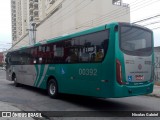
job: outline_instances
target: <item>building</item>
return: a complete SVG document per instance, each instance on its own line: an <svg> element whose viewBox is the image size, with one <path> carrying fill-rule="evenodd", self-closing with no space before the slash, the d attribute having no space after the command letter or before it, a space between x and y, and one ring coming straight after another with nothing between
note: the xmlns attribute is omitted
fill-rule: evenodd
<svg viewBox="0 0 160 120"><path fill-rule="evenodd" d="M11 13L12 23L12 43L14 44L17 39L17 35L16 28L17 27L16 24L16 0L11 0L11 9L12 15Z"/></svg>
<svg viewBox="0 0 160 120"><path fill-rule="evenodd" d="M0 65L1 67L4 62L3 54L4 53L0 52Z"/></svg>
<svg viewBox="0 0 160 120"><path fill-rule="evenodd" d="M46 4L45 0L40 0L39 5L38 3L39 9L39 18L41 22L46 16L47 16L45 12L45 5L46 7L45 2Z"/></svg>
<svg viewBox="0 0 160 120"><path fill-rule="evenodd" d="M57 10L56 9L60 6L62 7L62 2L63 4L64 0L46 0L46 1L45 5L46 3L45 12L47 16L53 12ZM73 2L73 1L72 0L72 2Z"/></svg>
<svg viewBox="0 0 160 120"><path fill-rule="evenodd" d="M154 50L155 56L154 54L155 65L154 63L155 71L154 73L155 73L154 77L156 84L160 84L160 47L155 47Z"/></svg>
<svg viewBox="0 0 160 120"><path fill-rule="evenodd" d="M13 29L13 25L17 26L16 27L16 37L15 34L12 34L13 45L12 49L18 48L31 43L30 41L34 39L37 42L63 35L72 33L87 29L104 24L112 22L130 22L130 9L128 4L122 3L122 0L24 0L14 0L10 0L15 2L11 5L12 7L15 3L16 8L15 12L12 8L12 14L16 12L16 15L12 17L16 18L14 19L12 18L13 22L12 23L12 31Z"/></svg>
<svg viewBox="0 0 160 120"><path fill-rule="evenodd" d="M29 12L29 17L28 15L29 19L27 20L32 21L33 21L37 23L40 22L39 14L40 12L39 8L40 4L39 6L40 1L39 3L40 0L38 2L38 0L28 0L29 10L28 14ZM41 1L45 1L43 0L41 0Z"/></svg>
<svg viewBox="0 0 160 120"><path fill-rule="evenodd" d="M11 10L12 26L12 43L13 45L21 38L26 34L27 34L27 29L26 31L28 23L27 20L28 19L27 12L27 1L25 0L11 0Z"/></svg>

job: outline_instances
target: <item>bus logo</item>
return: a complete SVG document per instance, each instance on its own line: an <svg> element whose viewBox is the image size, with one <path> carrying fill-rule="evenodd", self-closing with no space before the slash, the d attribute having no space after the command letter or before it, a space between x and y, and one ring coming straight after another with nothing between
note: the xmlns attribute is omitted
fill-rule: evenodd
<svg viewBox="0 0 160 120"><path fill-rule="evenodd" d="M138 66L139 71L140 70L142 69L142 65L140 63Z"/></svg>

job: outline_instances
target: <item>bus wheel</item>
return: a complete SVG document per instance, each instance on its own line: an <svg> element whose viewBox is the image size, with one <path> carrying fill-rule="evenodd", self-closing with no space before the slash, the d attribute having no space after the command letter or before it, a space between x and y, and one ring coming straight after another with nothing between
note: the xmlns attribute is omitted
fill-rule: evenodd
<svg viewBox="0 0 160 120"><path fill-rule="evenodd" d="M58 93L58 88L57 83L54 79L50 79L52 80L49 80L47 89L48 93L48 94L50 97L55 99L56 97L57 99Z"/></svg>
<svg viewBox="0 0 160 120"><path fill-rule="evenodd" d="M13 76L14 85L15 87L19 87L19 83L17 83L17 79L15 73Z"/></svg>

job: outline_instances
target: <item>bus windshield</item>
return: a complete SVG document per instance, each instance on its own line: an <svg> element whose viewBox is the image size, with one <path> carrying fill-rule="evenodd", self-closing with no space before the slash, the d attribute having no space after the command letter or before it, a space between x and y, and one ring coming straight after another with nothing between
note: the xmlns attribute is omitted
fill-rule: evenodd
<svg viewBox="0 0 160 120"><path fill-rule="evenodd" d="M120 28L120 47L121 49L124 53L132 55L145 56L151 55L152 51L152 32L147 29L143 29L136 26L122 25Z"/></svg>

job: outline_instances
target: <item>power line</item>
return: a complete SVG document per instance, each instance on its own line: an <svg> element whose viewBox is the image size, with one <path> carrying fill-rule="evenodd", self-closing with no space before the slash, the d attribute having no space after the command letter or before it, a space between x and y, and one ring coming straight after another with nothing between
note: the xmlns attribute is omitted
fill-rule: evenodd
<svg viewBox="0 0 160 120"><path fill-rule="evenodd" d="M160 29L160 27L156 27L154 28L150 28L153 30Z"/></svg>
<svg viewBox="0 0 160 120"><path fill-rule="evenodd" d="M62 8L59 12L58 14L59 14L67 8L72 4L77 1L74 0L69 3L67 4L69 5L63 8L62 6ZM55 9L59 8L59 6L60 8L63 2L62 3L58 5ZM60 19L63 15L59 17ZM64 15L66 14L65 12ZM57 18L56 20L58 20ZM66 0L64 0L64 1L65 1Z"/></svg>
<svg viewBox="0 0 160 120"><path fill-rule="evenodd" d="M73 13L78 12L79 10L82 10L86 7L92 2L92 0L89 1L88 3L83 6L82 7L76 10L74 10L74 8L78 8L78 6L82 5L86 0L84 0L78 4L78 5L69 10L65 15L59 17L59 19L56 19L56 22L54 21L54 22L50 22L49 25L55 25L58 24L59 22L61 22L62 19L67 18L68 15L70 15L69 17L70 17L75 14L68 14L71 13L73 11ZM73 10L74 10L74 11Z"/></svg>
<svg viewBox="0 0 160 120"><path fill-rule="evenodd" d="M100 23L110 21L121 17L130 13L123 13L120 15L119 15L122 11L121 9L121 11L115 14L109 16L113 16L114 17L105 16L108 17L100 21L96 21L95 23L97 23L95 25ZM132 11L129 12L131 13L142 8L142 7L146 7L146 6L150 5L155 2L158 1L158 0L154 1L148 2L144 2L148 4L147 5L143 4L144 5L139 8L136 7L138 6L134 6ZM135 8L137 9L134 9ZM124 9L123 8L123 10L124 10ZM108 20L108 18L109 18L109 19Z"/></svg>
<svg viewBox="0 0 160 120"><path fill-rule="evenodd" d="M117 13L117 12L122 12L118 10L122 10L121 8L118 8L118 9L108 12L108 14L114 15L112 13L116 12ZM135 5L139 3L144 2L144 1L140 1L140 2L136 3L136 1L134 1L133 3L136 3ZM56 24L59 23L60 21L57 22ZM105 17L105 16L102 16L102 17ZM93 20L91 20L92 22ZM90 22L89 20L88 22ZM124 10L125 8L123 9ZM99 19L99 17L98 18ZM116 12L117 11L117 12ZM106 15L106 14L105 15ZM63 17L63 16L62 16ZM96 19L97 19L97 18Z"/></svg>
<svg viewBox="0 0 160 120"><path fill-rule="evenodd" d="M147 4L143 4L144 7L152 4L152 3L156 3L154 2L159 1L157 0L155 1L147 2ZM81 26L84 27L81 25L89 26L91 24L86 24L84 23L78 26L79 29ZM117 16L114 18L118 18L122 16L127 15L125 14L118 16L114 15ZM137 9L130 11L132 12L136 10L143 8L141 7ZM91 22L95 21L94 20L94 19L90 21ZM96 21L98 22L102 22L102 20L100 21ZM139 3L138 1L137 5ZM138 6L134 7L135 8ZM75 29L77 28L72 28ZM89 23L88 21L87 23ZM109 17L109 16L108 15L108 17ZM112 19L113 19L113 18L112 17ZM105 22L106 22L106 21L105 20ZM71 28L71 30L72 30L72 29ZM61 32L62 34L62 31Z"/></svg>
<svg viewBox="0 0 160 120"><path fill-rule="evenodd" d="M113 10L111 11L106 14L111 14L112 16L112 13L117 12L115 13L120 12L121 8L117 8L119 9ZM105 14L101 16L99 17L106 17L104 15L107 15ZM89 21L86 21L88 22L93 21L93 19ZM100 19L98 16L96 19ZM56 24L60 22L59 20L57 23L54 24ZM82 2L84 2L83 0ZM133 3L135 3L134 1ZM81 9L83 9L82 7ZM141 0L141 2L142 2L142 1ZM75 12L76 12L76 11L75 10ZM66 13L66 15L67 15L67 14ZM62 17L63 17L63 16L62 15ZM86 22L85 22L85 23L86 23Z"/></svg>
<svg viewBox="0 0 160 120"><path fill-rule="evenodd" d="M12 45L12 43L0 43L0 45Z"/></svg>
<svg viewBox="0 0 160 120"><path fill-rule="evenodd" d="M58 21L61 19L63 19L61 18L65 16L70 12L74 9L74 8L71 9L67 12L63 14L65 15L62 15L55 20ZM74 2L71 2L71 4L70 4L60 11L63 12L61 11L67 8L72 4L73 4L73 3L77 1L75 0L73 0ZM75 5L75 9L77 7L81 5L82 3L86 1L87 0L84 0L81 2L76 6Z"/></svg>
<svg viewBox="0 0 160 120"><path fill-rule="evenodd" d="M119 11L119 9L121 9L121 8L118 8L118 9L109 12L109 14L110 14L112 15L111 12L113 12L114 13L115 11ZM55 24L59 23L60 21L56 23ZM138 4L139 2L135 4ZM91 20L92 21L95 19ZM135 3L134 1L133 3ZM87 24L85 23L85 24ZM142 1L141 1L142 2ZM126 9L126 8L125 8ZM90 22L90 21L89 21ZM84 24L84 23L83 23ZM79 25L80 26L80 25ZM87 26L87 25L86 25ZM78 28L78 27L77 27ZM73 29L74 29L74 28ZM76 28L75 28L76 29ZM62 32L62 31L61 32Z"/></svg>
<svg viewBox="0 0 160 120"><path fill-rule="evenodd" d="M95 23L93 24L98 24L103 22L101 21L105 21L106 23L106 19L111 18L108 20L107 21L112 20L116 18L122 17L123 16L127 14L125 13L124 15L123 12L126 8L122 8L124 9L118 9L108 12L110 13L104 14L103 17L102 15L100 19L99 17L91 20L83 23L78 26L78 28L80 28L84 26L90 26L88 25ZM135 7L132 8L136 8L138 6L136 5L140 3L143 1L141 1L136 3L134 2L136 4L131 5ZM158 1L156 0L157 1L153 1L150 3L146 5L150 5L152 3ZM146 3L150 2L149 0L148 2L144 2ZM118 15L121 14L123 15ZM144 3L143 4L144 6ZM133 10L132 11L133 13Z"/></svg>
<svg viewBox="0 0 160 120"><path fill-rule="evenodd" d="M155 16L144 19L134 22L132 23L137 23L142 22L155 18L160 17L160 15L155 15Z"/></svg>
<svg viewBox="0 0 160 120"><path fill-rule="evenodd" d="M153 22L143 25L144 26L152 25L155 24L160 23L160 21L157 21Z"/></svg>
<svg viewBox="0 0 160 120"><path fill-rule="evenodd" d="M132 23L140 23L145 22L149 20L156 19L154 18L160 17L160 15L155 15L141 20L139 20L135 22ZM143 27L156 24L160 23L160 21L156 21L148 23L147 23L143 25L140 26L145 26ZM156 30L154 29L159 29L160 27L154 27L156 28L151 28L149 29Z"/></svg>
<svg viewBox="0 0 160 120"><path fill-rule="evenodd" d="M142 5L145 6L151 5L151 4L156 2L157 1L159 1L157 0L155 1L149 2L147 2L147 4ZM61 33L71 31L77 29L75 28L71 28L73 29L67 29L69 30L58 32ZM130 11L132 12L136 10L143 8L141 7L137 9ZM120 16L115 17L118 18L122 16L127 15L125 14L124 14ZM83 25L87 26L88 25L89 26L91 24L83 24ZM79 26L79 27L76 28L80 28L80 27L82 24L80 25ZM134 7L135 8L138 6ZM101 22L103 21L98 21ZM93 23L93 20L92 21ZM83 27L83 26L82 25L82 27Z"/></svg>

